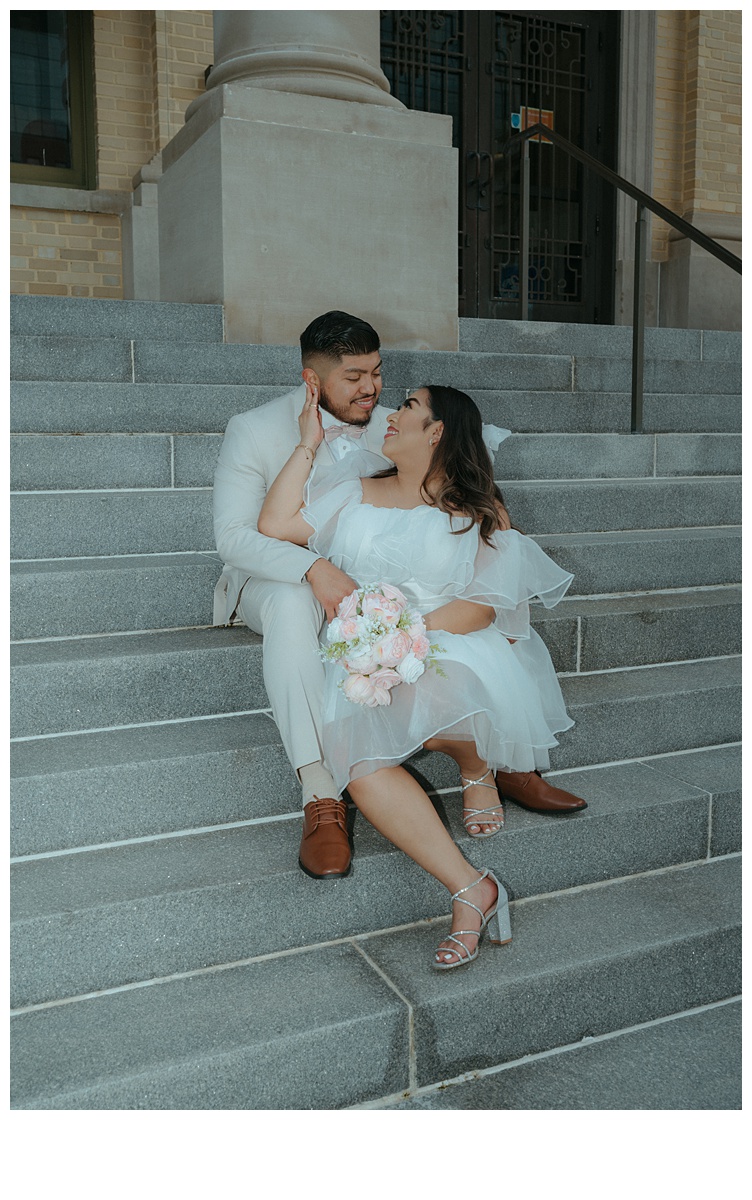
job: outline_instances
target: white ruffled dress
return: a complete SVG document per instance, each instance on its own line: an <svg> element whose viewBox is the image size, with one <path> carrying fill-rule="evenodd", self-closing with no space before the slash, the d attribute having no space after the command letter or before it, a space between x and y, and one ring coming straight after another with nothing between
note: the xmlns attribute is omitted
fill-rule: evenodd
<svg viewBox="0 0 752 1200"><path fill-rule="evenodd" d="M409 510L377 507L364 502L360 479L384 468L383 460L365 451L352 452L318 484L315 471L309 482L303 516L313 529L308 548L333 562L361 585L380 582L396 585L423 615L457 597L495 608L495 623L480 631L459 635L437 630L428 635L446 651L437 656L445 678L429 667L415 684L403 683L391 690L391 704L372 708L348 702L338 684L347 677L342 665L327 663L323 719L324 757L340 792L350 781L384 767L400 764L436 734L475 742L479 754L494 770L527 771L549 767L549 750L558 744L555 736L575 724L565 710L561 691L547 648L529 623L529 601L536 596L550 609L562 598L574 578L556 565L535 542L514 530L496 532L489 547L480 539L477 527L457 536L451 531L468 523L425 505Z"/></svg>

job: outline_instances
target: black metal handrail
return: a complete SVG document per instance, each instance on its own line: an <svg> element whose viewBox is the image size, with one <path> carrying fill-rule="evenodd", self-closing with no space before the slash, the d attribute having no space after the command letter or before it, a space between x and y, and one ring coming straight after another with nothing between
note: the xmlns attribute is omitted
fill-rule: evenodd
<svg viewBox="0 0 752 1200"><path fill-rule="evenodd" d="M556 132L541 123L535 123L522 132L511 135L502 148L502 155L520 149L522 153L521 182L520 263L519 268L520 290L520 319L527 320L529 312L530 176L529 142L532 137L543 136L589 169L594 171L610 184L637 201L635 229L632 365L631 432L642 433L643 421L644 334L644 293L646 226L644 210L649 210L735 271L742 274L742 260L643 191Z"/></svg>

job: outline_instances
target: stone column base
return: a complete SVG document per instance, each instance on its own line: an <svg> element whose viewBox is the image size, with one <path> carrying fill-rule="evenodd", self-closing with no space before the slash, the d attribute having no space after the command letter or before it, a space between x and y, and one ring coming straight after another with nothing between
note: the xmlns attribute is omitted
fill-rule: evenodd
<svg viewBox="0 0 752 1200"><path fill-rule="evenodd" d="M330 309L343 309L373 322L387 347L457 349L457 152L451 147L451 117L288 93L232 83L216 87L163 152L159 194L160 299L224 304L227 341L294 344L312 318Z"/></svg>
<svg viewBox="0 0 752 1200"><path fill-rule="evenodd" d="M742 284L740 275L676 231L672 231L669 240L669 258L661 264L660 286L661 290L660 325L666 327L717 330L741 330ZM740 216L691 212L684 217L702 232L720 242L724 247L741 257L742 222Z"/></svg>

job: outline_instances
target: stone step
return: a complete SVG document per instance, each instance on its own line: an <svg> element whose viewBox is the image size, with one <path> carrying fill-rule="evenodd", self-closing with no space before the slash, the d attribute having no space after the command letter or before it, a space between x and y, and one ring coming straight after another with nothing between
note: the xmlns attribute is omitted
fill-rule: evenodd
<svg viewBox="0 0 752 1200"><path fill-rule="evenodd" d="M11 565L11 638L16 639L65 637L116 632L142 631L212 625L213 619L213 590L221 572L221 563L214 552L202 554L148 555L16 563Z"/></svg>
<svg viewBox="0 0 752 1200"><path fill-rule="evenodd" d="M18 433L77 434L106 433L223 433L231 416L267 402L282 394L285 386L213 385L195 383L181 384L72 382L20 381L10 383L11 430ZM293 373L286 382L289 390L297 384Z"/></svg>
<svg viewBox="0 0 752 1200"><path fill-rule="evenodd" d="M247 385L251 380L256 384L289 385L287 381L300 379L300 354L299 347L243 344L201 345L174 341L68 338L26 335L11 339L11 378L15 380L60 381L112 381L161 384L194 383ZM405 380L404 387L414 386L413 379L425 379L425 371L434 372L442 382L453 386L460 377L466 386L497 386L500 376L508 389L572 390L572 356L467 355L456 352L421 352L385 351L384 368L386 378Z"/></svg>
<svg viewBox="0 0 752 1200"><path fill-rule="evenodd" d="M299 382L299 368L278 385L217 384L121 383L12 381L10 388L11 429L18 433L223 433L230 417L275 398ZM627 433L630 428L630 395L626 392L533 391L526 387L517 391L475 388L471 391L486 420L518 432ZM741 428L741 397L737 394L646 394L644 398L644 429L649 432L739 432ZM414 376L409 376L404 387L385 386L381 396L385 407L398 408Z"/></svg>
<svg viewBox="0 0 752 1200"><path fill-rule="evenodd" d="M222 568L217 554L208 551L200 554L151 555L17 562L11 565L11 638L19 640L202 626L213 622L213 589ZM641 592L735 584L740 581L740 530L727 529L545 536L537 539L560 565L575 574L572 595Z"/></svg>
<svg viewBox="0 0 752 1200"><path fill-rule="evenodd" d="M20 380L240 384L283 384L300 376L299 348L287 346L215 345L184 342L23 335L14 337L11 344L11 379ZM393 350L383 352L384 372L392 387L401 379L407 388L436 382L469 390L504 387L508 390L573 391L631 391L631 365L628 359L565 355L542 355ZM653 359L645 362L644 388L645 392L738 394L741 390L741 364L736 362Z"/></svg>
<svg viewBox="0 0 752 1200"><path fill-rule="evenodd" d="M222 441L221 434L107 434L69 435L17 434L10 436L10 485L16 490L172 487L211 486ZM501 445L494 460L501 480L574 479L741 475L741 434L648 434L515 434Z"/></svg>
<svg viewBox="0 0 752 1200"><path fill-rule="evenodd" d="M726 527L717 529L709 528L545 535L534 538L560 566L574 574L573 591L580 595L641 592L672 588L687 588L734 584L741 580L741 528Z"/></svg>
<svg viewBox="0 0 752 1200"><path fill-rule="evenodd" d="M351 878L323 887L303 875L297 867L300 822L283 821L161 839L15 862L11 868L12 898L13 1004L20 1006L281 951L336 938L342 938L445 914L446 892L356 815L353 830L355 867ZM707 858L714 796L675 776L676 769L692 772L659 759L657 772L645 763L556 777L582 792L590 807L582 814L565 821L513 808L503 835L480 852L458 822L459 794L440 798L454 838L469 857L492 867L520 899Z"/></svg>
<svg viewBox="0 0 752 1200"><path fill-rule="evenodd" d="M737 741L740 736L740 691L741 663L737 657L702 662L674 664L566 677L562 681L567 710L576 723L552 757L553 767L560 769L666 753Z"/></svg>
<svg viewBox="0 0 752 1200"><path fill-rule="evenodd" d="M143 338L189 342L223 342L224 322L222 305L74 298L66 297L10 295L10 334L54 337L121 338Z"/></svg>
<svg viewBox="0 0 752 1200"><path fill-rule="evenodd" d="M459 343L461 351L490 353L567 354L582 356L632 359L632 326L606 326L600 325L459 318ZM742 353L741 333L687 329L645 328L645 357L651 359L741 362Z"/></svg>
<svg viewBox="0 0 752 1200"><path fill-rule="evenodd" d="M268 701L262 678L260 637L247 629L238 627L16 643L11 650L11 681L14 697L10 736L27 737L266 709ZM690 635L693 618L700 624L699 608L691 612L676 605L652 611L625 606L622 612L606 611L592 617L586 633L589 661L609 661L616 657L660 652L660 639L649 627L657 625L665 629L667 643L681 649ZM652 678L658 686L664 672L689 670L685 691L692 694L695 687L693 672L718 667L717 663L689 665L567 678L566 690L586 706L600 706L600 693L612 703L637 702ZM578 622L564 616L543 626L557 668L576 670L578 647ZM718 646L735 644L736 606L719 601L709 603L703 631L690 647L713 646L714 628ZM573 759L578 764L731 740L737 736L734 732L695 743L670 741L679 731L664 731L670 743L646 751L632 750L598 755L596 745L588 746L588 756ZM721 683L711 669L712 685L735 690L735 658L719 660L727 667ZM567 738L568 753L581 754L582 729ZM726 729L732 713L723 705L715 716ZM618 638L637 638L634 648L619 649ZM620 745L618 730L609 730L608 740ZM689 698L682 693L671 702L686 704ZM646 730L646 736L659 737L661 730ZM693 711L690 723L694 728L697 714Z"/></svg>
<svg viewBox="0 0 752 1200"><path fill-rule="evenodd" d="M11 486L17 490L25 490L125 488L130 489L211 486L223 435L117 434L62 435L27 434L10 436Z"/></svg>
<svg viewBox="0 0 752 1200"><path fill-rule="evenodd" d="M12 744L10 755L12 800L11 843L13 855L39 854L70 848L295 813L300 807L300 790L270 715L258 714L178 721L69 736L36 738ZM429 791L456 787L456 770L445 756L420 752L411 762ZM622 743L624 757L637 757L648 752L636 738ZM620 714L616 703L600 717L594 700L591 716L603 726ZM713 825L714 836L726 837L718 818ZM577 717L586 722L590 715L581 704ZM563 739L564 748L576 730ZM561 749L552 758L557 766ZM632 714L641 708L633 702ZM678 672L681 682L688 672Z"/></svg>
<svg viewBox="0 0 752 1200"><path fill-rule="evenodd" d="M214 628L197 630L25 643L13 646L15 692L13 736L29 736L217 714L248 711L269 706L261 673L261 638L245 628L230 629Z"/></svg>
<svg viewBox="0 0 752 1200"><path fill-rule="evenodd" d="M741 475L741 434L663 434L653 435L605 434L557 434L515 434L500 446L495 458L496 471L502 482L515 480L578 479L734 475ZM210 460L212 452L207 449L206 455Z"/></svg>
<svg viewBox="0 0 752 1200"><path fill-rule="evenodd" d="M14 1108L270 1109L344 1107L439 1082L465 1071L483 1069L737 995L740 981L740 863L735 858L623 880L567 894L526 901L513 906L514 943L501 949L486 944L472 970L437 975L429 969L434 945L446 928L448 919L368 936L180 978L15 1015L12 1021ZM310 880L306 905L285 905L291 939L300 918L308 920L329 893ZM192 923L186 893L169 914L189 925L185 948L195 946L203 927ZM244 940L276 910L271 906L261 912L249 909L241 930ZM97 990L108 973L111 921L97 967ZM360 895L355 876L335 885L342 898L349 885L355 903ZM421 886L410 878L401 903L403 912ZM170 960L165 926L157 934L163 960ZM335 911L352 925L355 914L340 902ZM216 963L222 947L214 943L205 948ZM331 933L322 913L316 934ZM238 908L243 907L237 885L233 894Z"/></svg>
<svg viewBox="0 0 752 1200"><path fill-rule="evenodd" d="M17 493L11 497L12 524L11 557L19 559L60 558L141 554L166 554L215 550L210 488L156 490Z"/></svg>
<svg viewBox="0 0 752 1200"><path fill-rule="evenodd" d="M301 808L300 786L286 756L274 721L264 713L159 724L12 743L10 753L12 780L12 854L21 856L58 850L292 814ZM443 757L437 756L426 766L427 754L421 754L422 772L428 771L435 786L454 784Z"/></svg>
<svg viewBox="0 0 752 1200"><path fill-rule="evenodd" d="M165 488L15 493L11 498L11 558L20 560L215 550L210 488ZM531 535L739 525L741 518L739 477L662 479L512 482L504 485L504 495L514 526Z"/></svg>
<svg viewBox="0 0 752 1200"><path fill-rule="evenodd" d="M663 1019L596 1040L587 1037L584 1042L518 1065L512 1064L473 1079L427 1089L406 1100L387 1104L390 1111L471 1110L733 1110L742 1108L742 1046L741 1003L739 999ZM383 1107L377 1101L367 1107Z"/></svg>
<svg viewBox="0 0 752 1200"><path fill-rule="evenodd" d="M661 529L697 526L726 526L739 524L741 519L740 484L738 477L697 479L684 478L663 479L509 482L504 485L504 498L515 526L528 534L571 533Z"/></svg>
<svg viewBox="0 0 752 1200"><path fill-rule="evenodd" d="M741 654L741 588L724 588L718 590L619 597L598 600L566 599L549 613L537 606L534 611L534 625L548 646L558 672L587 672Z"/></svg>

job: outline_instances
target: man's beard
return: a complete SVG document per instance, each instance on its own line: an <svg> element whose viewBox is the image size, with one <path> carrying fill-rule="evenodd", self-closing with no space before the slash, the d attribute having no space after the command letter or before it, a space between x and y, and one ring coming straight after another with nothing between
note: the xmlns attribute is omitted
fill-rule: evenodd
<svg viewBox="0 0 752 1200"><path fill-rule="evenodd" d="M319 406L332 415L337 421L349 424L365 427L369 424L374 411L378 404L377 396L373 406L367 413L358 408L354 401L342 407L346 410L341 412L332 402L325 385L321 383L320 387ZM365 396L360 399L370 399Z"/></svg>

